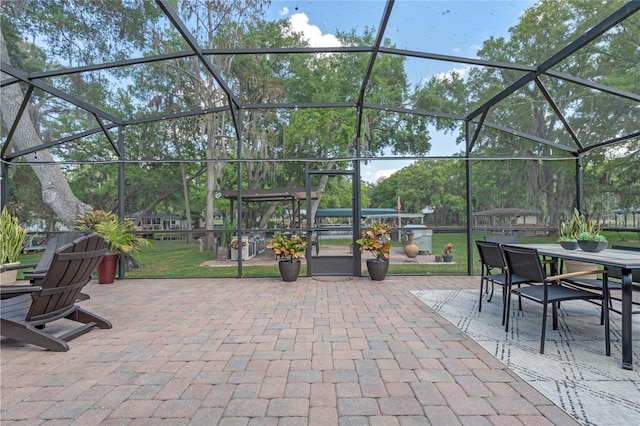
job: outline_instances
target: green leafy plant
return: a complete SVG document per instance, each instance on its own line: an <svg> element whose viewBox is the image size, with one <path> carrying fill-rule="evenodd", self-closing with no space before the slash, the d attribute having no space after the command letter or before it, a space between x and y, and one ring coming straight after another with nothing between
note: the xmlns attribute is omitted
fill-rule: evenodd
<svg viewBox="0 0 640 426"><path fill-rule="evenodd" d="M577 238L573 237L571 231L568 229L569 227L567 223L562 223L560 226L558 235L558 241L563 242L573 242L577 241Z"/></svg>
<svg viewBox="0 0 640 426"><path fill-rule="evenodd" d="M601 228L589 217L580 214L578 210L574 208L574 215L571 222L575 222L571 229L579 229L572 237L579 241L606 241L605 237L601 235Z"/></svg>
<svg viewBox="0 0 640 426"><path fill-rule="evenodd" d="M10 214L5 206L0 215L0 264L14 263L18 261L19 257L24 245L27 241L28 231L20 226L18 219Z"/></svg>
<svg viewBox="0 0 640 426"><path fill-rule="evenodd" d="M229 220L229 218L225 216L223 223L223 228L228 230L220 232L220 242L221 246L231 247L231 243L235 232L231 230L236 229L237 225L237 220Z"/></svg>
<svg viewBox="0 0 640 426"><path fill-rule="evenodd" d="M577 241L596 241L598 242L607 241L606 237L605 236L598 233L583 232L578 235Z"/></svg>
<svg viewBox="0 0 640 426"><path fill-rule="evenodd" d="M561 223L558 232L558 240L566 242L577 241L577 237L582 231L585 226L585 218L581 215L577 209L575 209L572 217L569 221Z"/></svg>
<svg viewBox="0 0 640 426"><path fill-rule="evenodd" d="M445 255L450 255L453 253L454 247L453 243L449 242L443 246L443 251Z"/></svg>
<svg viewBox="0 0 640 426"><path fill-rule="evenodd" d="M150 245L151 242L139 234L134 232L141 229L136 226L134 222L128 219L120 220L115 213L98 210L94 210L78 216L75 228L81 231L90 231L104 238L109 245L109 252L114 254L123 253L131 256L135 258L139 255L141 249Z"/></svg>
<svg viewBox="0 0 640 426"><path fill-rule="evenodd" d="M574 212L572 218L567 222L561 224L558 233L559 241L575 241L580 240L603 241L607 239L600 235L601 234L601 230L599 226L593 222L591 218L581 214L578 210L574 208Z"/></svg>
<svg viewBox="0 0 640 426"><path fill-rule="evenodd" d="M299 235L293 235L289 237L280 233L275 233L270 242L266 247L272 250L281 261L291 261L306 257L305 256L307 244Z"/></svg>
<svg viewBox="0 0 640 426"><path fill-rule="evenodd" d="M365 230L361 231L361 238L355 241L360 245L360 251L369 251L376 259L383 260L388 260L390 257L391 239L390 235L392 231L390 226L386 223L374 223Z"/></svg>

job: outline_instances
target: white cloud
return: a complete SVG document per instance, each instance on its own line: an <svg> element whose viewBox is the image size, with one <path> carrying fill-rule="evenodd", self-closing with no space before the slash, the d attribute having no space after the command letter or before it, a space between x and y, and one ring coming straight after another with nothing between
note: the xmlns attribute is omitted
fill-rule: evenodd
<svg viewBox="0 0 640 426"><path fill-rule="evenodd" d="M296 13L289 18L289 19L293 32L302 34L303 38L308 41L311 47L334 47L341 46L340 41L332 34L322 34L321 29L317 26L309 23L309 18L303 13Z"/></svg>
<svg viewBox="0 0 640 426"><path fill-rule="evenodd" d="M453 75L457 75L459 78L464 79L470 68L468 67L464 67L466 68L454 68L445 72L441 73L435 74L435 76L438 80L443 81L451 80L453 79Z"/></svg>
<svg viewBox="0 0 640 426"><path fill-rule="evenodd" d="M362 171L362 179L367 182L373 183L377 183L380 179L389 177L401 169L378 169L368 168L365 166Z"/></svg>
<svg viewBox="0 0 640 426"><path fill-rule="evenodd" d="M279 12L279 15L282 16L287 16L289 13L289 9L287 7L283 7Z"/></svg>

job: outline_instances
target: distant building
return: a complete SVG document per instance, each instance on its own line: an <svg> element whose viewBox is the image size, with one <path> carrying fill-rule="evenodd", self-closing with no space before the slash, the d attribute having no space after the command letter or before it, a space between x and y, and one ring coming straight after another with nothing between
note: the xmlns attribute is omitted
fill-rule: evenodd
<svg viewBox="0 0 640 426"><path fill-rule="evenodd" d="M128 217L130 219L139 224L140 227L144 230L180 230L185 229L185 222L180 217L163 211L151 213L140 218L140 213L135 213Z"/></svg>
<svg viewBox="0 0 640 426"><path fill-rule="evenodd" d="M483 227L494 228L518 226L538 226L540 211L534 210L528 210L516 208L498 208L490 210L482 211L473 213L474 227Z"/></svg>

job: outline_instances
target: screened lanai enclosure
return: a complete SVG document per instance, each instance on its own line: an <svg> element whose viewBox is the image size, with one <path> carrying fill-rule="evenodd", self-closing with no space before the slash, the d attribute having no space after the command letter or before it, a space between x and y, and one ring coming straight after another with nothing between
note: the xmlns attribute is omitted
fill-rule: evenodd
<svg viewBox="0 0 640 426"><path fill-rule="evenodd" d="M128 277L194 277L278 276L276 261L266 245L275 233L300 234L309 244L303 272L309 275L361 275L364 257L355 241L364 227L382 220L394 227L391 274L469 274L479 269L474 241L492 235L512 235L520 241L555 241L558 225L577 209L595 219L612 242L640 243L640 1L384 1L22 0L1 3L1 203L35 235L24 256L37 256L38 243L74 227L78 214L98 208L134 220L153 244L142 251L139 268L120 272ZM402 251L409 232L425 238L419 256L409 259ZM438 262L447 243L454 244L454 262ZM331 258L341 257L340 267L332 267Z"/></svg>

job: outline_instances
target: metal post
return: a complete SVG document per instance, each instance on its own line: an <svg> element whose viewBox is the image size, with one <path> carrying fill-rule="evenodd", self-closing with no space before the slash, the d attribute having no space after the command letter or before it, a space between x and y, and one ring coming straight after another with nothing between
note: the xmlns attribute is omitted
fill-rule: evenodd
<svg viewBox="0 0 640 426"><path fill-rule="evenodd" d="M0 164L0 212L7 201L8 192L7 185L8 167L8 163L3 160Z"/></svg>
<svg viewBox="0 0 640 426"><path fill-rule="evenodd" d="M118 202L119 218L124 220L125 214L125 178L124 161L125 159L124 126L118 126ZM123 262L123 254L121 257L118 268L118 276L120 279L125 278L125 262Z"/></svg>
<svg viewBox="0 0 640 426"><path fill-rule="evenodd" d="M466 189L467 211L467 268L469 276L473 274L473 245L472 222L473 215L472 194L472 190L471 186L472 180L471 153L471 137L470 120L465 120L465 131L466 147L465 151L466 165Z"/></svg>
<svg viewBox="0 0 640 426"><path fill-rule="evenodd" d="M358 157L354 163L353 186L353 221L352 250L354 261L354 275L359 277L362 276L361 257L361 252L358 248L356 241L359 237L361 232L361 220L362 216L361 207L361 192L360 188L361 178L360 155L358 152L357 157ZM358 151L360 148L359 137L358 136L357 143Z"/></svg>
<svg viewBox="0 0 640 426"><path fill-rule="evenodd" d="M576 159L576 206L579 212L584 213L584 187L583 162L583 158L580 154Z"/></svg>
<svg viewBox="0 0 640 426"><path fill-rule="evenodd" d="M238 253L239 251L238 262L238 278L242 278L243 274L242 238L243 225L242 222L242 209L243 205L242 196L242 163L240 160L242 160L242 126L238 124L242 122L242 110L238 109L238 119L236 123L236 132L238 140L237 143L237 157L238 161L237 166L237 199L238 203L237 207L238 211L237 229L236 232L238 239L239 246Z"/></svg>

